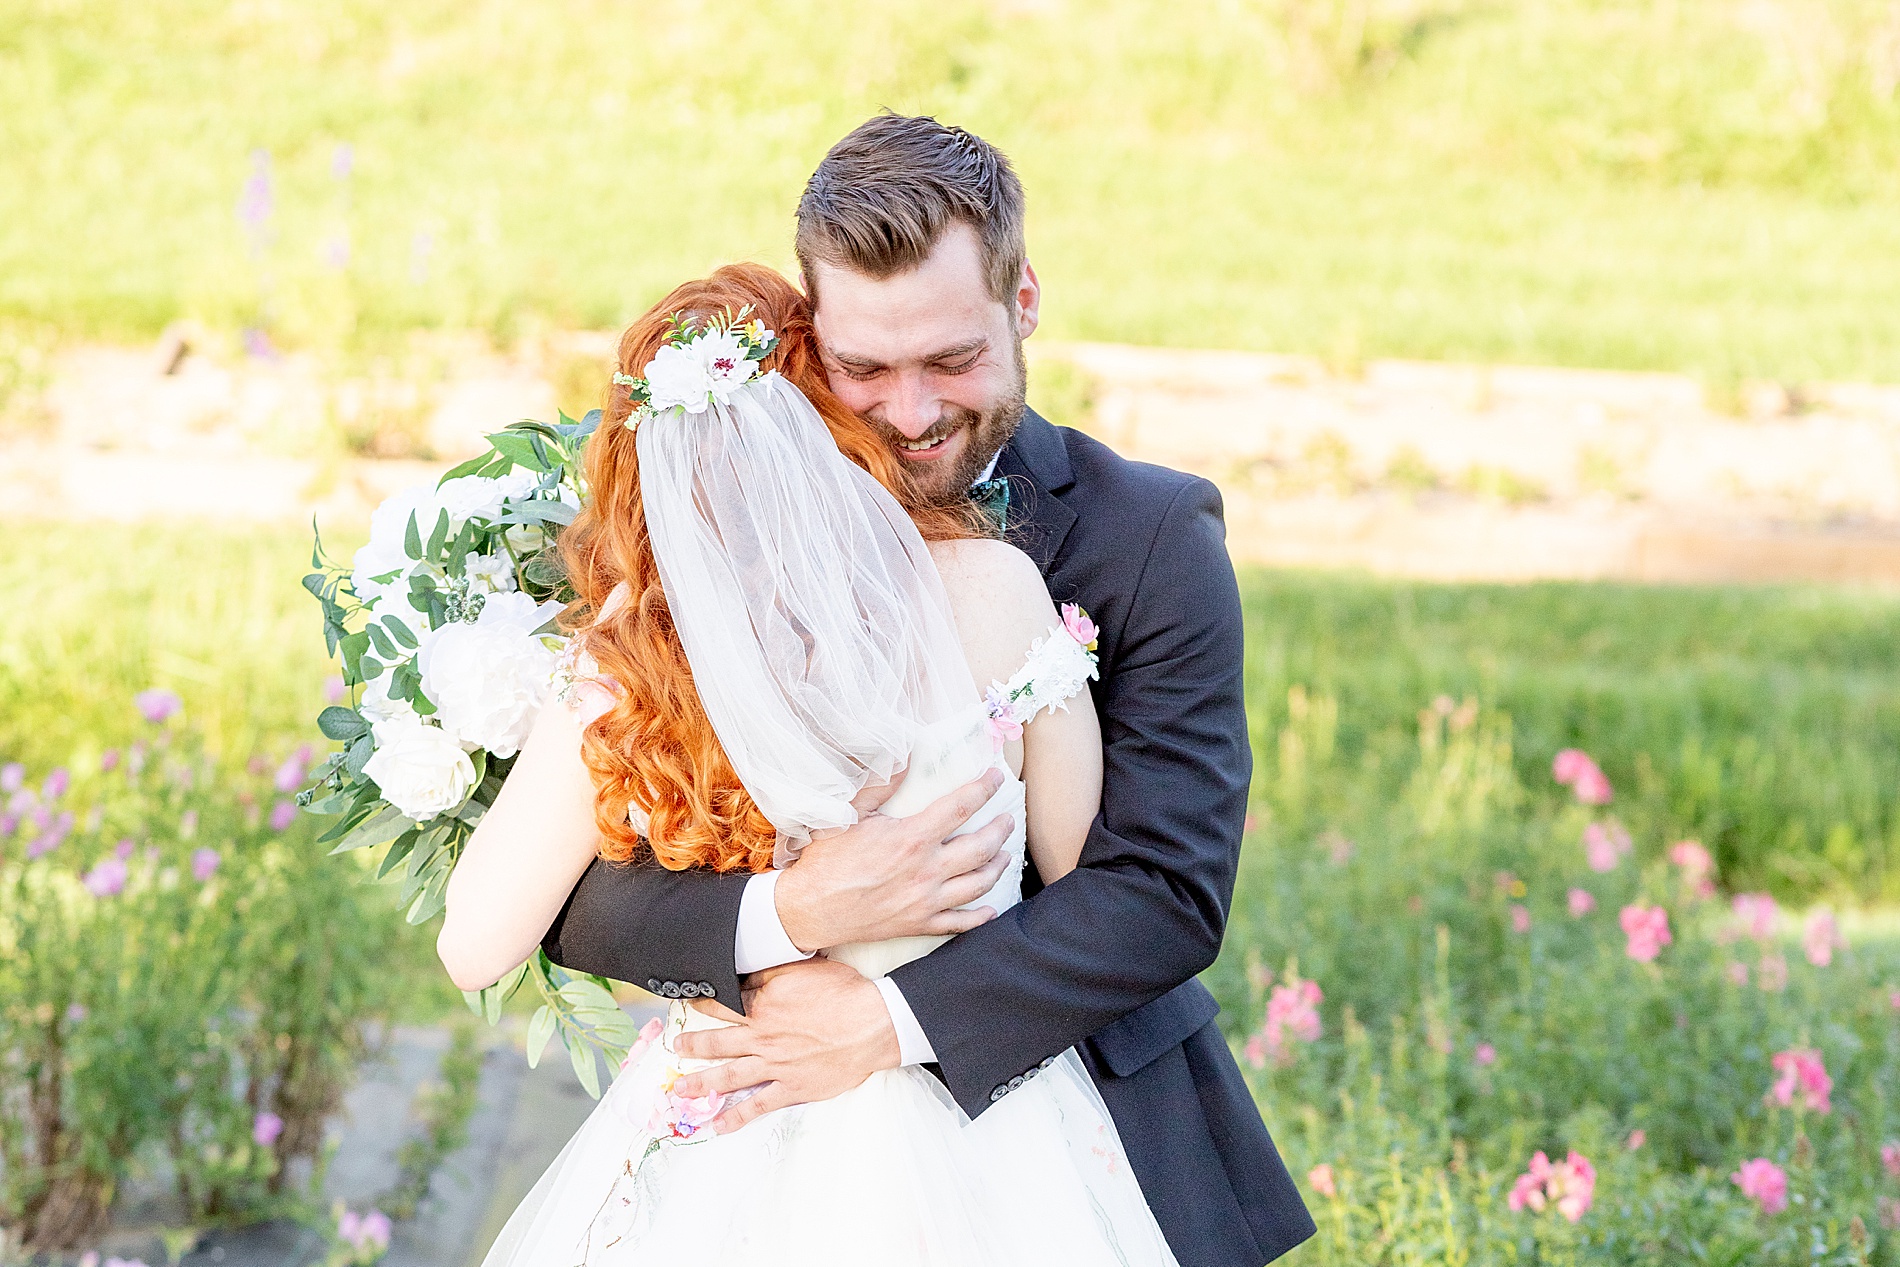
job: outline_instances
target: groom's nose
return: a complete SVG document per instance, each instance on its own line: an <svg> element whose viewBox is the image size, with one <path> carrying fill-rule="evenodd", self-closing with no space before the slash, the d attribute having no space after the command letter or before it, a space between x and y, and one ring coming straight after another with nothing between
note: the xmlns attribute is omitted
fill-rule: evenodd
<svg viewBox="0 0 1900 1267"><path fill-rule="evenodd" d="M891 394L885 403L885 422L910 439L916 440L936 425L942 414L942 400L925 375L913 372L896 374Z"/></svg>

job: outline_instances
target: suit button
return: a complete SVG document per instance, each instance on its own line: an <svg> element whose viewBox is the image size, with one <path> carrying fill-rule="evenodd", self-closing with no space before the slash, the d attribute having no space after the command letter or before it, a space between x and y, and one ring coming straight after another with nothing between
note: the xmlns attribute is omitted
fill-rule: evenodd
<svg viewBox="0 0 1900 1267"><path fill-rule="evenodd" d="M649 978L647 982L647 987L649 992L658 994L661 991L662 985L661 981L656 978Z"/></svg>
<svg viewBox="0 0 1900 1267"><path fill-rule="evenodd" d="M1011 1090L1019 1089L1024 1083L1025 1079L1023 1075L1018 1075L1013 1077L1009 1080L1008 1087Z"/></svg>
<svg viewBox="0 0 1900 1267"><path fill-rule="evenodd" d="M698 983L698 989L700 997L711 999L715 997L715 990L711 983L703 981Z"/></svg>
<svg viewBox="0 0 1900 1267"><path fill-rule="evenodd" d="M678 999L681 995L681 988L677 982L667 981L662 984L661 991L662 996L671 999Z"/></svg>
<svg viewBox="0 0 1900 1267"><path fill-rule="evenodd" d="M680 991L680 997L687 999L697 997L698 993L697 984L688 982L681 984Z"/></svg>
<svg viewBox="0 0 1900 1267"><path fill-rule="evenodd" d="M999 1085L993 1088L989 1098L992 1103L998 1102L1008 1093L1009 1089L1006 1085Z"/></svg>
<svg viewBox="0 0 1900 1267"><path fill-rule="evenodd" d="M1052 1066L1055 1062L1055 1057L1051 1057L1045 1059L1038 1064L1038 1069L1046 1069Z"/></svg>

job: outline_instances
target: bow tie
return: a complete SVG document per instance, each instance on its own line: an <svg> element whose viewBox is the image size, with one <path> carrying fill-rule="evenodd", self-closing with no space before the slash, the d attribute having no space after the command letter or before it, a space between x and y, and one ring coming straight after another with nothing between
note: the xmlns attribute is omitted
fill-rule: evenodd
<svg viewBox="0 0 1900 1267"><path fill-rule="evenodd" d="M1009 478L1000 476L976 482L970 487L969 497L1000 530L1006 530L1010 500Z"/></svg>

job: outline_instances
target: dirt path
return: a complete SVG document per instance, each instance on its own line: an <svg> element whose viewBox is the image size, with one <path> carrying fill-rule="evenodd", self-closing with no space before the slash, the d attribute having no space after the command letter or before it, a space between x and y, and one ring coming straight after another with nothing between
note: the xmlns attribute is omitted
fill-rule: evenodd
<svg viewBox="0 0 1900 1267"><path fill-rule="evenodd" d="M1203 473L1224 489L1234 555L1245 560L1448 578L1614 577L1650 580L1807 579L1900 584L1900 387L1820 385L1792 393L1772 384L1741 387L1717 410L1695 380L1666 375L1378 361L1344 375L1308 358L1083 344L1033 345L1032 398L1134 457ZM401 366L339 378L307 358L260 360L160 348L79 348L57 359L48 387L0 430L0 514L71 519L207 516L228 521L360 522L379 499L471 452L482 434L520 416L551 417L557 380L603 372L610 337L586 332L548 337L510 356L468 340L441 339ZM362 456L376 450L429 454L399 459Z"/></svg>

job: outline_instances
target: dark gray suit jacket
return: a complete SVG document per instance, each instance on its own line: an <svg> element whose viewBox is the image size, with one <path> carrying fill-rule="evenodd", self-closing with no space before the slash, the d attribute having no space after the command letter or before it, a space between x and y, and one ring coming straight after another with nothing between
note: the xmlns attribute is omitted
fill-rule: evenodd
<svg viewBox="0 0 1900 1267"><path fill-rule="evenodd" d="M1259 1267L1312 1235L1315 1228L1269 1137L1215 1018L1219 1006L1196 977L1218 954L1232 894L1252 766L1243 695L1242 616L1227 550L1218 489L1201 478L1127 460L1081 433L1054 427L1031 411L998 462L1013 487L1009 539L1037 560L1056 602L1081 602L1098 625L1101 680L1093 691L1105 741L1105 795L1075 871L1045 888L1026 873L1024 903L892 973L939 1057L934 1070L973 1119L1029 1077L1042 1061L1073 1045L1080 1050L1113 1118L1143 1192L1182 1267ZM706 993L740 1007L733 957L739 902L748 876L597 863L587 871L544 943L555 962L673 993Z"/></svg>

